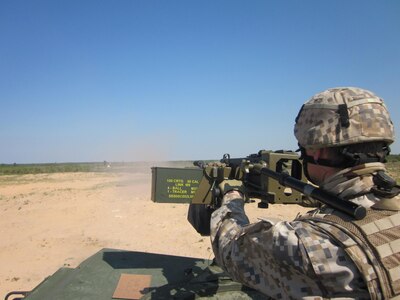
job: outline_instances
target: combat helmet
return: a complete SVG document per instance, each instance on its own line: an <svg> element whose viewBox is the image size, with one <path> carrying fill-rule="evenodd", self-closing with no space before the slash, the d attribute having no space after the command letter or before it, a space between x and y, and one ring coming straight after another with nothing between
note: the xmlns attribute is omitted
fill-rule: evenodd
<svg viewBox="0 0 400 300"><path fill-rule="evenodd" d="M339 147L349 145L372 142L383 142L388 148L387 154L390 150L388 146L394 141L394 127L389 115L388 111L382 99L370 91L364 89L353 87L339 87L326 90L315 95L303 105L298 114L294 129L294 133L298 141L300 149L304 155L304 149L316 149L330 147Z"/></svg>
<svg viewBox="0 0 400 300"><path fill-rule="evenodd" d="M370 91L364 89L352 87L345 87L341 88L332 88L315 95L303 105L297 117L294 132L300 146L307 148L314 148L333 147L375 141L383 141L390 145L394 140L394 128L388 112L383 100Z"/></svg>

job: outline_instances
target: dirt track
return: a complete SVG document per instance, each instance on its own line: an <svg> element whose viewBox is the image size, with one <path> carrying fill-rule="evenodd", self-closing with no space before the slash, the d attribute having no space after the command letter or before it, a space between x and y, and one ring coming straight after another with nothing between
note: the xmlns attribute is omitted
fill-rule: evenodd
<svg viewBox="0 0 400 300"><path fill-rule="evenodd" d="M187 204L159 204L151 202L151 177L150 168L144 168L131 173L69 173L9 176L0 176L0 271L0 299L4 299L5 293L15 290L30 290L62 266L75 267L84 259L103 248L111 248L206 258L212 257L209 241L208 237L200 237L186 220ZM246 205L246 211L252 220L265 215L291 220L299 212L309 210L298 206L275 205L266 210L257 209L256 203Z"/></svg>

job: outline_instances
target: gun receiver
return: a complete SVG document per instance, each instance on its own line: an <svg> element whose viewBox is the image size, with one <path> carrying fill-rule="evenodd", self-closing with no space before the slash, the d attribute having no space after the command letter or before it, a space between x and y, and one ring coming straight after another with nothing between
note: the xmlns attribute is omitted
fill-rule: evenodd
<svg viewBox="0 0 400 300"><path fill-rule="evenodd" d="M306 181L302 171L302 165L297 154L290 151L271 151L261 150L256 154L252 154L244 158L231 158L229 154L225 154L219 163L212 163L207 165L202 162L197 162L194 164L203 169L203 175L196 193L191 202L193 204L207 204L217 206L219 196L218 184L224 180L229 179L241 179L246 187L247 195L251 198L256 198L261 200L258 207L267 208L269 203L298 204L305 206L317 206L317 202L309 199L300 192L280 184L275 180L263 174L253 172L246 172L243 166L243 162L250 164L257 164L262 162L269 166L268 168L279 173L284 173L292 176L300 180Z"/></svg>
<svg viewBox="0 0 400 300"><path fill-rule="evenodd" d="M249 198L260 198L259 207L268 207L268 203L295 203L306 206L317 206L315 201L317 200L329 206L339 210L357 219L361 219L365 217L366 213L366 209L351 202L347 201L307 183L302 172L302 165L296 153L280 151L274 152L261 150L256 154L249 155L245 158L239 158L231 159L229 154L225 154L218 164L202 164L204 177L201 180L197 191L192 200L191 204L207 204L214 207L218 207L221 196L218 186L223 180L234 179L242 180ZM313 200L309 200L310 196Z"/></svg>
<svg viewBox="0 0 400 300"><path fill-rule="evenodd" d="M353 217L358 220L363 219L366 215L366 208L358 205L349 201L346 201L336 195L332 194L308 184L301 181L284 173L278 173L273 171L269 169L263 164L260 163L255 165L249 164L247 165L248 171L253 170L257 173L266 175L278 181L281 185L285 186L290 187L302 193L327 205L343 212Z"/></svg>

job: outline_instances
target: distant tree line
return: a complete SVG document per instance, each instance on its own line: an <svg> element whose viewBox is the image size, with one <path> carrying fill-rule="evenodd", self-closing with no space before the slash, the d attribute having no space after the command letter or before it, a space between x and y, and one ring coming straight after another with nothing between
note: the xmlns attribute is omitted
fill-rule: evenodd
<svg viewBox="0 0 400 300"><path fill-rule="evenodd" d="M7 175L30 174L51 173L76 172L85 172L98 171L103 168L103 165L99 163L55 163L33 164L20 164L15 163L11 164L0 164L0 175Z"/></svg>
<svg viewBox="0 0 400 300"><path fill-rule="evenodd" d="M390 162L396 162L400 161L400 154L392 154L388 156L387 161Z"/></svg>

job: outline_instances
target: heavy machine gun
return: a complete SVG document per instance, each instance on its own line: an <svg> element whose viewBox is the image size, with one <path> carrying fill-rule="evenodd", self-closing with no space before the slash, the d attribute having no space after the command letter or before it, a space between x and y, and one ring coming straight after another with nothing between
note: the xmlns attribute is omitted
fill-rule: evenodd
<svg viewBox="0 0 400 300"><path fill-rule="evenodd" d="M189 208L188 219L192 225L201 235L209 235L209 222L212 211L219 207L222 195L218 185L225 180L241 180L245 188L247 197L260 199L259 207L266 208L270 203L297 204L305 206L317 206L321 203L341 211L357 219L363 219L367 213L365 208L345 200L308 183L302 171L302 165L297 154L293 152L279 151L274 152L262 150L256 154L252 154L244 158L231 158L229 154L225 154L219 163L213 163L205 164L201 162L195 162L196 165L203 169L203 176ZM200 204L204 206L195 206Z"/></svg>

